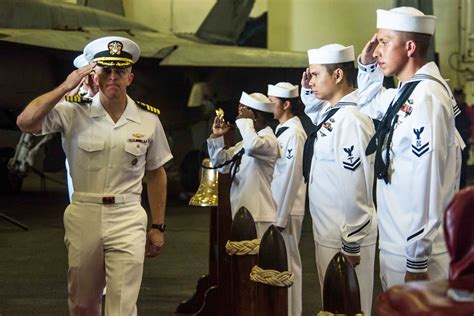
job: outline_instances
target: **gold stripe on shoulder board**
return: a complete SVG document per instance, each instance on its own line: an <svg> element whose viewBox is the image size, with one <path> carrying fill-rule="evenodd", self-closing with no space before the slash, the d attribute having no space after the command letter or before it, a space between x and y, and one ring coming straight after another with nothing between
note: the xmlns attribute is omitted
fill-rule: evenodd
<svg viewBox="0 0 474 316"><path fill-rule="evenodd" d="M72 96L65 96L65 101L70 102L72 102L80 104L89 104L93 101L92 100L91 98L84 97L79 95L76 95Z"/></svg>
<svg viewBox="0 0 474 316"><path fill-rule="evenodd" d="M161 114L159 109L152 106L148 104L144 103L140 101L135 101L136 104L143 109L157 115Z"/></svg>

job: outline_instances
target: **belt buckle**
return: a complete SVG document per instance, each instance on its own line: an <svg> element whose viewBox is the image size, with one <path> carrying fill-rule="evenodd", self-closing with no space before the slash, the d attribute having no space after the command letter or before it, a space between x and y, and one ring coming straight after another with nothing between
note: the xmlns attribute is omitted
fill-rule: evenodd
<svg viewBox="0 0 474 316"><path fill-rule="evenodd" d="M114 204L115 202L115 197L113 196L104 196L106 197L102 197L102 203L105 204Z"/></svg>

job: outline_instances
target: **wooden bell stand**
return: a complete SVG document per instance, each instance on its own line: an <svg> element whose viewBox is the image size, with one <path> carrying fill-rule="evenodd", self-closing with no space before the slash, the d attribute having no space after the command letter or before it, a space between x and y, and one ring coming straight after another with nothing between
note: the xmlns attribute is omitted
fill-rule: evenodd
<svg viewBox="0 0 474 316"><path fill-rule="evenodd" d="M210 229L209 252L209 269L208 274L203 276L198 280L195 293L191 298L179 304L176 310L175 314L196 315L203 316L232 315L233 306L232 297L231 270L231 260L225 249L225 245L230 238L231 225L232 219L230 201L230 189L231 181L230 174L224 174L218 173L218 207L210 207ZM230 130L224 137L226 145L234 144L234 130Z"/></svg>

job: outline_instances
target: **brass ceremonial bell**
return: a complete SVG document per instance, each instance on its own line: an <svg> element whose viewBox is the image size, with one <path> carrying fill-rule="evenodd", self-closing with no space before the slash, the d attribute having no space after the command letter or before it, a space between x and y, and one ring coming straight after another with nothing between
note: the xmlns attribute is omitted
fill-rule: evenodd
<svg viewBox="0 0 474 316"><path fill-rule="evenodd" d="M208 168L211 167L210 160L207 158L202 161L201 173L200 184L198 190L193 196L190 200L189 205L194 206L218 206L218 177L216 169L212 169ZM223 124L224 122L224 112L220 107L215 110L216 115Z"/></svg>
<svg viewBox="0 0 474 316"><path fill-rule="evenodd" d="M216 169L210 169L202 167L201 172L200 184L197 192L193 196L190 200L189 205L194 206L204 206L202 207L211 206L218 206L218 177ZM207 158L202 161L202 165L206 167L211 167L210 160Z"/></svg>

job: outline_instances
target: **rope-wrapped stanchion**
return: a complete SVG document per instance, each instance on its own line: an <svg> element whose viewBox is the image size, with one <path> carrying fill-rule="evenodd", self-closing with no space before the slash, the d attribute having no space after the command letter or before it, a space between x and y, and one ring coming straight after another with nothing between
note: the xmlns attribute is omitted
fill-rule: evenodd
<svg viewBox="0 0 474 316"><path fill-rule="evenodd" d="M258 254L259 250L260 243L260 239L252 239L254 240L232 241L227 241L226 246L226 251L228 255L253 255Z"/></svg>
<svg viewBox="0 0 474 316"><path fill-rule="evenodd" d="M276 270L269 269L265 270L258 266L254 266L250 274L250 280L273 286L282 287L289 287L293 285L294 281L294 274L288 271L280 272Z"/></svg>
<svg viewBox="0 0 474 316"><path fill-rule="evenodd" d="M234 217L232 224L230 238L226 245L226 252L230 255L232 274L232 291L234 295L233 310L232 316L258 316L256 303L257 293L257 285L249 279L249 275L252 268L257 262L257 255L260 248L260 241L257 237L255 223L251 214L245 207L241 207Z"/></svg>
<svg viewBox="0 0 474 316"><path fill-rule="evenodd" d="M337 315L341 314L346 315L362 315L361 306L359 285L355 269L349 260L340 251L332 259L328 265L324 278L323 297L323 311L332 313Z"/></svg>
<svg viewBox="0 0 474 316"><path fill-rule="evenodd" d="M288 288L293 282L294 276L288 270L287 254L285 244L282 236L277 227L271 225L264 234L261 240L258 262L258 266L254 267L250 275L250 277L257 286L257 315L262 316L288 316Z"/></svg>

